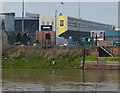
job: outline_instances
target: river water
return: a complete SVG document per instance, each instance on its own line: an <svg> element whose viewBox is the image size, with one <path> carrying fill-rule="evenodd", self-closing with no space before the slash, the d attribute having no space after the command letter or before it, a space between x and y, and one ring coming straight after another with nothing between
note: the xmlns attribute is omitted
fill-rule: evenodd
<svg viewBox="0 0 120 93"><path fill-rule="evenodd" d="M46 91L44 90L49 91L118 91L118 71L116 70L87 70L83 71L78 69L74 70L68 69L60 70L62 69L6 69L6 68L2 70L2 87L3 91Z"/></svg>

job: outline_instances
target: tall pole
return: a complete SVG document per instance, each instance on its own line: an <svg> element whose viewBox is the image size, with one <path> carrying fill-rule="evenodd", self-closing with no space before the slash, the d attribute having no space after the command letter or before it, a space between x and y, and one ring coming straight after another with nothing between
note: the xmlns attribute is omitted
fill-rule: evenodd
<svg viewBox="0 0 120 93"><path fill-rule="evenodd" d="M95 36L96 40L95 38L96 42L96 47L97 45L97 34L96 32L96 38Z"/></svg>
<svg viewBox="0 0 120 93"><path fill-rule="evenodd" d="M83 63L82 68L84 71L85 63L85 49L83 49Z"/></svg>
<svg viewBox="0 0 120 93"><path fill-rule="evenodd" d="M79 32L80 30L80 0L79 0L78 5L78 12L79 24Z"/></svg>
<svg viewBox="0 0 120 93"><path fill-rule="evenodd" d="M65 3L61 2L60 5L61 3L61 9L60 16L62 16L62 5Z"/></svg>
<svg viewBox="0 0 120 93"><path fill-rule="evenodd" d="M55 10L55 46L56 44L56 37L57 35L56 36L57 32L56 34L57 30L57 10Z"/></svg>
<svg viewBox="0 0 120 93"><path fill-rule="evenodd" d="M24 32L24 0L23 0L22 5L22 32Z"/></svg>
<svg viewBox="0 0 120 93"><path fill-rule="evenodd" d="M80 0L79 0L78 5L78 17L80 20Z"/></svg>

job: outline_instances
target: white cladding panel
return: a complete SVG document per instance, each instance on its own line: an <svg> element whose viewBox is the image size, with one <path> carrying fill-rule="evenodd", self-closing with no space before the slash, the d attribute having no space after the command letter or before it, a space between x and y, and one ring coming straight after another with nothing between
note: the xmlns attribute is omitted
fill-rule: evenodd
<svg viewBox="0 0 120 93"><path fill-rule="evenodd" d="M72 17L68 17L68 19L67 24L68 22L67 26L68 26L67 30L77 31L81 31L90 32L92 30L113 30L113 26L111 25L106 24L102 23L100 23L96 22L83 19L76 18Z"/></svg>
<svg viewBox="0 0 120 93"><path fill-rule="evenodd" d="M53 16L46 16L40 15L39 20L39 31L41 31L41 25L52 25L53 31L55 31L55 17Z"/></svg>

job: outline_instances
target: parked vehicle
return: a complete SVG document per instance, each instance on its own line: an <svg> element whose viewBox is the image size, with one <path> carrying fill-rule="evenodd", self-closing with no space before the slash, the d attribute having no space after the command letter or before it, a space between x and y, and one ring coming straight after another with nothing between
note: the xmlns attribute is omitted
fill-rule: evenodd
<svg viewBox="0 0 120 93"><path fill-rule="evenodd" d="M120 40L117 40L113 42L113 45L116 46L120 46Z"/></svg>

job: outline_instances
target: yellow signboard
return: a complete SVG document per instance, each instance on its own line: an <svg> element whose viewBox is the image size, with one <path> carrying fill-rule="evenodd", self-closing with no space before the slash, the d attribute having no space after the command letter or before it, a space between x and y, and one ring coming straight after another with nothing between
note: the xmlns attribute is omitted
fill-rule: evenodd
<svg viewBox="0 0 120 93"><path fill-rule="evenodd" d="M59 16L58 19L58 35L60 35L66 31L67 29L67 24L66 26L67 21L67 17L65 16Z"/></svg>

